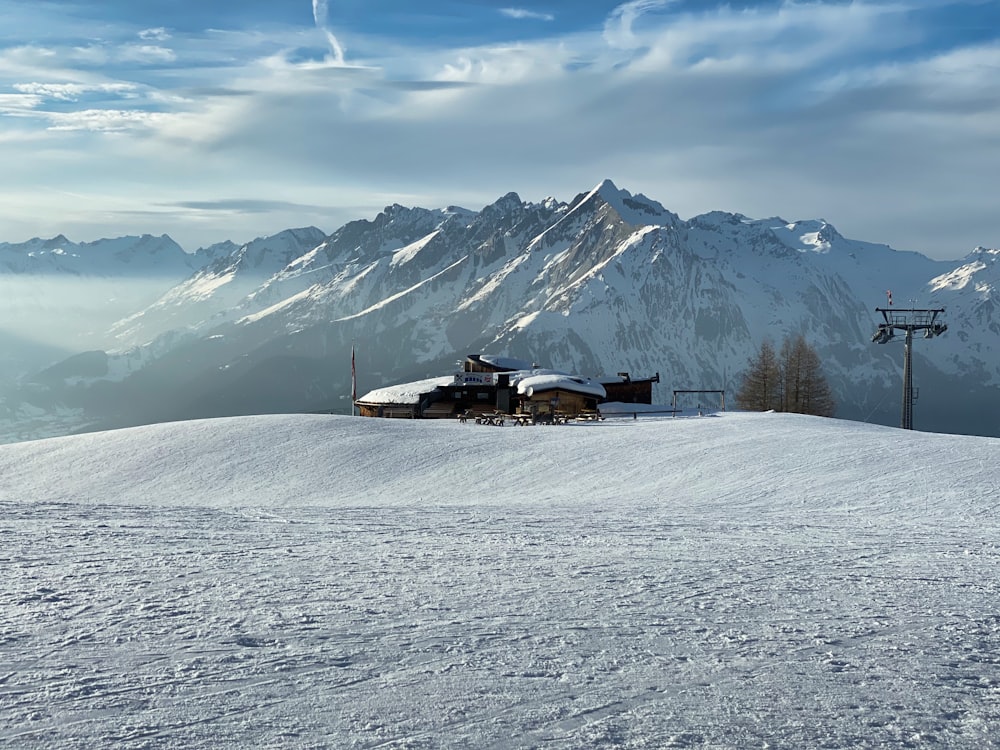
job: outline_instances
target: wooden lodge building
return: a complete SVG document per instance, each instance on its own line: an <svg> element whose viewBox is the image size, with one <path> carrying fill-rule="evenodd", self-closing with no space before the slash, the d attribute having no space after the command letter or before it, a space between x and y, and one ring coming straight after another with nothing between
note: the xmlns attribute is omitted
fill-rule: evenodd
<svg viewBox="0 0 1000 750"><path fill-rule="evenodd" d="M659 372L653 378L633 379L626 372L614 378L591 379L539 367L535 364L511 358L473 354L466 357L462 371L452 375L382 388L370 392L355 402L361 416L395 418L454 418L461 415L474 416L490 413L530 415L540 421L550 421L558 416L598 415L600 404L605 402L652 403L652 383L659 383Z"/></svg>

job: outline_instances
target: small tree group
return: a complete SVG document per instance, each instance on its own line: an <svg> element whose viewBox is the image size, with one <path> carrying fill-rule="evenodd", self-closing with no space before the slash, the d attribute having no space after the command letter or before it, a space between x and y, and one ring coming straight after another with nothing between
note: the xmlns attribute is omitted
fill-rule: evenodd
<svg viewBox="0 0 1000 750"><path fill-rule="evenodd" d="M786 336L779 354L769 340L765 340L756 354L751 357L736 397L738 408L750 411L765 411L769 410L825 416L833 416L835 404L829 385L823 375L819 357L802 334Z"/></svg>

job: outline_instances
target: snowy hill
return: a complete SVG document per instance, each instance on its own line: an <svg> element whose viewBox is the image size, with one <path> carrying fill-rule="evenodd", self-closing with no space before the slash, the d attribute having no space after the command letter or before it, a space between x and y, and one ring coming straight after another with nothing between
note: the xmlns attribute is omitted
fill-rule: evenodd
<svg viewBox="0 0 1000 750"><path fill-rule="evenodd" d="M106 374L66 366L33 379L30 402L43 411L79 408L79 426L111 427L178 419L289 411L348 411L351 344L356 346L360 389L450 374L456 359L475 352L499 353L587 376L662 373L658 401L669 403L672 389L711 388L734 392L749 356L767 336L777 343L788 333L802 331L819 353L838 402L838 417L898 425L902 346L870 343L889 289L900 306L945 307L948 335L915 345L916 427L941 432L1000 435L1000 358L997 354L996 250L978 249L961 260L943 261L843 237L825 220L756 219L718 211L683 220L646 196L634 195L606 180L566 203L552 198L530 204L511 192L478 212L456 207L433 210L392 205L372 220L355 220L326 237L316 229L291 230L223 253L147 307L118 321L108 335Z"/></svg>
<svg viewBox="0 0 1000 750"><path fill-rule="evenodd" d="M728 413L720 416L630 419L558 427L514 428L321 416L272 416L178 423L0 446L0 502L4 518L0 745L20 748L143 746L175 748L423 746L445 748L716 747L993 747L1000 714L996 601L998 440L939 435L793 415Z"/></svg>

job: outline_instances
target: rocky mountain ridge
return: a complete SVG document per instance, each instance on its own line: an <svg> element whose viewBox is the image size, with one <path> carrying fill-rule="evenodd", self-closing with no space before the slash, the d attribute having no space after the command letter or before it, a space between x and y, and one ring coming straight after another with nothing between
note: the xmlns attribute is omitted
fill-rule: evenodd
<svg viewBox="0 0 1000 750"><path fill-rule="evenodd" d="M477 212L454 207L435 210L390 205L374 219L353 221L328 236L316 229L291 230L216 254L149 304L110 325L107 346L76 373L71 360L32 378L35 409L76 409L83 424L101 427L183 418L278 411L349 411L350 349L356 347L360 388L451 372L457 359L469 352L497 352L588 375L661 372L660 401L669 402L673 388L735 389L747 359L765 336L779 342L788 331L802 331L823 359L843 417L898 425L902 348L870 342L890 288L898 306L945 307L949 334L914 347L915 380L921 389L915 419L918 429L996 435L1000 357L996 357L1000 326L995 299L999 251L980 247L959 261L941 261L843 237L824 220L753 219L719 210L684 221L647 196L632 194L607 180L567 203L552 199L530 204L511 192Z"/></svg>

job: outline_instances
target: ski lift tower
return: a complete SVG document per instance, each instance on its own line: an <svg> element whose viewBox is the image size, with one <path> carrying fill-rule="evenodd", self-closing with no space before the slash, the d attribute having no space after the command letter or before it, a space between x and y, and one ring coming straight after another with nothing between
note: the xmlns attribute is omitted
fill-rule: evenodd
<svg viewBox="0 0 1000 750"><path fill-rule="evenodd" d="M947 330L947 325L937 320L938 315L944 313L944 308L934 309L890 308L875 308L884 317L884 322L880 323L872 338L873 343L884 344L892 340L897 330L905 332L905 336L901 428L913 430L912 422L914 394L912 380L912 353L913 333L922 329L925 338L929 339L942 334Z"/></svg>

